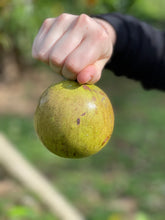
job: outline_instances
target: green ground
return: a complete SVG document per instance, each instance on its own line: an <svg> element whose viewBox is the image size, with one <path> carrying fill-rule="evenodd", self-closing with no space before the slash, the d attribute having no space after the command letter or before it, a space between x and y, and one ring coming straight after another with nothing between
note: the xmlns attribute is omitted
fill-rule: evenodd
<svg viewBox="0 0 165 220"><path fill-rule="evenodd" d="M139 84L129 80L115 77L109 73L105 73L99 84L108 94L114 107L115 117L115 128L111 139L107 146L99 153L89 158L74 160L61 158L53 155L46 150L41 144L36 136L33 126L33 120L32 116L26 117L22 117L14 115L0 115L0 129L19 150L30 161L49 179L52 184L56 185L67 198L85 215L87 220L122 220L133 211L138 214L137 220L164 220L165 216L165 135L165 93L157 91L145 91ZM0 201L0 219L5 220L25 219L46 220L55 219L48 212L46 208L36 214L32 208L27 208L19 203L14 198L8 195ZM10 203L11 211L7 211ZM19 217L19 212L24 218Z"/></svg>

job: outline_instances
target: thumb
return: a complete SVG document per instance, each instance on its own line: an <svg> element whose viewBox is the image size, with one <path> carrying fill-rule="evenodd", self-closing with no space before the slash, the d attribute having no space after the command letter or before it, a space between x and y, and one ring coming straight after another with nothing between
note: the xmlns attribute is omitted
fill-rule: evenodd
<svg viewBox="0 0 165 220"><path fill-rule="evenodd" d="M84 83L92 84L96 83L101 77L102 71L107 61L107 59L103 59L101 60L97 60L94 64L90 65L89 65L86 67L81 71L79 73L77 76L77 81L81 84L86 84Z"/></svg>

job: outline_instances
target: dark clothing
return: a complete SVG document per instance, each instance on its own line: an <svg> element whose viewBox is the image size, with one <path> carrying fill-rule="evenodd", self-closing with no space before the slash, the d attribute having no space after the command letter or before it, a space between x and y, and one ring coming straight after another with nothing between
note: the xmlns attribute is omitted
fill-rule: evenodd
<svg viewBox="0 0 165 220"><path fill-rule="evenodd" d="M95 17L101 18L109 22L113 26L116 31L117 35L117 40L114 48L114 52L112 57L108 63L107 63L106 67L113 71L117 75L124 75L135 80L139 80L146 89L156 89L165 90L165 32L159 30L155 28L144 22L140 21L132 16L124 15L117 13L110 14L106 14L97 16Z"/></svg>

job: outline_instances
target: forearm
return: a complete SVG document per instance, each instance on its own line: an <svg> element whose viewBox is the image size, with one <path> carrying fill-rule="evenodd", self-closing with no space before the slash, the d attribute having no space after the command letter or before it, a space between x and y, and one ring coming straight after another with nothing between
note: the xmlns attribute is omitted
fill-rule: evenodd
<svg viewBox="0 0 165 220"><path fill-rule="evenodd" d="M130 78L138 80L142 83L145 88L154 88L161 89L165 90L165 34L162 32L145 23L138 20L133 17L115 13L111 14L101 15L97 17L105 20L112 25L115 30L116 34L116 42L114 48L113 54L106 67L112 70L117 75L124 75Z"/></svg>

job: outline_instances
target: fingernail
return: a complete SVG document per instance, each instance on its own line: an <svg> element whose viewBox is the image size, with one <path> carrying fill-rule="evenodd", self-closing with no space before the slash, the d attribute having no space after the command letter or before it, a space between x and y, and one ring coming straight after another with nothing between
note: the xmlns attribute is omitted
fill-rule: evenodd
<svg viewBox="0 0 165 220"><path fill-rule="evenodd" d="M87 83L90 83L92 80L92 76L88 76L90 77L88 78Z"/></svg>

